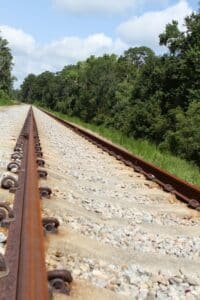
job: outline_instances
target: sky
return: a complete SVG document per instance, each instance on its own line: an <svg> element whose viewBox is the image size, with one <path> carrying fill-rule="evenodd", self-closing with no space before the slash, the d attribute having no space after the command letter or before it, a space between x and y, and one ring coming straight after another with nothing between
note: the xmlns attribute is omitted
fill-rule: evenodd
<svg viewBox="0 0 200 300"><path fill-rule="evenodd" d="M105 53L115 53L119 55L129 48L137 46L146 46L151 47L158 55L165 50L159 46L159 41L158 36L165 28L166 24L171 22L174 19L179 21L180 29L184 29L183 24L185 16L189 15L193 11L198 9L198 0L84 0L37 0L33 1L21 0L0 0L0 36L8 40L14 59L13 74L17 79L15 82L15 87L19 87L25 77L30 73L38 74L47 70L55 72L61 70L65 65L72 64L85 59L91 55L102 55Z"/></svg>

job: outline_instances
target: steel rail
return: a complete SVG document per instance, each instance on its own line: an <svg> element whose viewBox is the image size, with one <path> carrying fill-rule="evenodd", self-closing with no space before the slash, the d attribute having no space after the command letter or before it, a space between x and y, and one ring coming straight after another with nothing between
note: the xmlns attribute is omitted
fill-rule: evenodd
<svg viewBox="0 0 200 300"><path fill-rule="evenodd" d="M118 159L122 161L127 165L133 167L135 171L139 172L145 175L147 179L151 180L158 183L165 190L176 195L178 199L179 199L187 203L189 207L194 208L200 210L200 189L197 187L173 175L134 155L128 151L121 147L117 146L106 140L70 122L65 121L46 110L40 108L40 110L72 130L78 134L84 137Z"/></svg>
<svg viewBox="0 0 200 300"><path fill-rule="evenodd" d="M19 170L18 187L15 192L14 207L14 221L10 224L5 256L6 267L8 271L8 275L0 279L0 300L44 300L49 299L47 273L45 268L44 241L41 214L40 199L38 183L38 177L36 160L35 141L37 137L36 125L33 114L32 107L28 113L25 123L20 135L19 139L23 147L23 154L20 171Z"/></svg>

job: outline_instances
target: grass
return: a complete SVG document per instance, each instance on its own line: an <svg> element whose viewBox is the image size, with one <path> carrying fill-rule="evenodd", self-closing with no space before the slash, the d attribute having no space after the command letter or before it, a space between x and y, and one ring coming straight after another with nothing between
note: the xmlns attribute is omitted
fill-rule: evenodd
<svg viewBox="0 0 200 300"><path fill-rule="evenodd" d="M16 102L12 100L8 99L0 99L0 106L5 106L12 105L16 104Z"/></svg>
<svg viewBox="0 0 200 300"><path fill-rule="evenodd" d="M200 169L194 164L185 160L175 156L167 152L162 152L158 149L156 145L149 142L145 140L138 140L126 136L120 132L116 130L106 128L103 126L97 126L92 124L84 123L81 119L74 117L70 117L64 114L56 112L51 112L63 119L81 126L90 130L111 141L116 144L121 146L125 148L134 154L147 161L171 173L184 180L197 186L200 186Z"/></svg>

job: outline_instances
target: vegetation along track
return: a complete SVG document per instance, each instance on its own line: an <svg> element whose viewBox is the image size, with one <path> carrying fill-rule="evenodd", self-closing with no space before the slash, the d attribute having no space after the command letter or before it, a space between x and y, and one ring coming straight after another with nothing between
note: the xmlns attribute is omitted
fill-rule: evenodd
<svg viewBox="0 0 200 300"><path fill-rule="evenodd" d="M11 166L9 163L7 175L13 175L17 181L10 181L11 189L15 196L13 211L11 202L0 211L1 225L5 226L0 229L0 248L5 246L5 260L1 255L0 288L0 299L45 299L44 292L47 298L62 299L98 299L198 299L200 292L199 260L200 250L200 212L190 208L176 198L174 193L165 192L155 180L149 180L139 168L134 169L132 164L110 151L92 144L72 130L67 128L38 109L34 108L34 118L32 111L29 111L29 118L17 141ZM20 231L17 222L21 223L21 234L19 239L12 237L14 231ZM10 199L10 195L0 189L0 195ZM21 220L19 211L21 200L24 206ZM1 232L5 233L7 240L1 243ZM28 189L28 182L32 176L31 187ZM11 112L17 108L9 108L7 111ZM21 111L28 106L20 106ZM35 228L32 234L28 230ZM42 235L42 224L45 235ZM20 260L16 260L17 252ZM12 285L8 284L12 277ZM36 246L39 241L41 248ZM41 150L40 139L43 147ZM35 210L32 205L36 205ZM30 172L31 167L34 171Z"/></svg>

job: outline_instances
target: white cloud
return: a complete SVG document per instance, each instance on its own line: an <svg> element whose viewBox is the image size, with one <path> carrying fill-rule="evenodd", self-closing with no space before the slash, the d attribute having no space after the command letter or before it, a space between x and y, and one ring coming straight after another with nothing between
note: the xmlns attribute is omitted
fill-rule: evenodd
<svg viewBox="0 0 200 300"><path fill-rule="evenodd" d="M134 6L136 0L53 0L54 5L59 8L71 13L121 13Z"/></svg>
<svg viewBox="0 0 200 300"><path fill-rule="evenodd" d="M143 45L151 47L157 50L159 43L159 34L163 32L167 23L169 23L173 20L179 20L180 28L183 29L182 25L184 21L185 16L191 13L191 9L186 0L181 0L179 3L164 10L155 12L148 12L140 16L136 16L133 18L119 25L117 31L121 39L129 44L140 46L138 45Z"/></svg>
<svg viewBox="0 0 200 300"><path fill-rule="evenodd" d="M66 12L70 13L79 14L121 14L127 11L128 12L132 11L137 8L145 8L146 5L158 5L162 7L169 4L171 0L150 0L152 1L146 0L52 0L53 4L54 7Z"/></svg>
<svg viewBox="0 0 200 300"><path fill-rule="evenodd" d="M101 33L97 34L91 35L83 39L76 37L66 37L60 40L51 43L45 46L40 50L43 54L45 53L49 55L57 55L55 56L62 58L60 59L66 58L69 60L81 60L94 53L100 53L105 52L111 48L113 43L112 39Z"/></svg>
<svg viewBox="0 0 200 300"><path fill-rule="evenodd" d="M33 52L34 49L36 45L36 43L33 37L20 29L18 29L4 25L0 26L0 35L8 40L11 47L16 52L23 52L28 54L32 52Z"/></svg>
<svg viewBox="0 0 200 300"><path fill-rule="evenodd" d="M127 45L118 39L114 40L103 33L97 33L89 36L85 38L80 38L75 36L69 37L64 37L63 39L55 41L46 45L40 47L37 52L37 57L45 63L51 65L55 71L55 69L61 69L64 65L74 63L78 61L83 60L87 58L92 55L101 55L107 53L117 53L117 54L121 53L126 49Z"/></svg>
<svg viewBox="0 0 200 300"><path fill-rule="evenodd" d="M116 38L112 38L102 33L98 33L82 38L75 36L70 36L64 37L60 40L56 40L46 44L41 44L36 41L34 37L20 29L18 29L4 25L0 25L0 35L7 39L8 41L14 57L14 63L13 74L19 79L15 86L19 86L25 76L30 73L38 74L46 70L53 71L59 71L66 65L75 63L78 61L86 59L91 55L101 55L105 53L111 54L112 53L120 54L131 46L146 45L158 51L158 36L164 29L167 23L171 22L172 19L176 19L182 24L185 16L189 14L191 10L186 1L181 1L176 5L172 6L162 11L145 13L144 15L134 18L121 24L117 29L118 35Z"/></svg>
<svg viewBox="0 0 200 300"><path fill-rule="evenodd" d="M19 29L17 29L8 26L0 25L1 36L7 39L13 55L14 57L14 64L13 73L18 79L16 86L19 86L25 76L26 76L30 73L38 74L46 70L53 71L59 71L66 65L76 63L77 61L86 59L91 55L101 55L107 53L114 53L121 54L128 46L118 38L114 40L103 33L92 34L85 38L80 38L75 36L69 37L64 37L64 38L44 45L37 43L32 36Z"/></svg>

